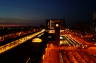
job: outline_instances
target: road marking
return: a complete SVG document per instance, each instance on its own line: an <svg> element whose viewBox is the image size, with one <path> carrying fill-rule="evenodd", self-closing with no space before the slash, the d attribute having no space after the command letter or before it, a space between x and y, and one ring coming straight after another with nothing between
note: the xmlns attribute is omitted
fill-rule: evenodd
<svg viewBox="0 0 96 63"><path fill-rule="evenodd" d="M60 61L60 63L64 63L62 53L59 53Z"/></svg>
<svg viewBox="0 0 96 63"><path fill-rule="evenodd" d="M26 62L27 63L29 63L30 59L30 56Z"/></svg>

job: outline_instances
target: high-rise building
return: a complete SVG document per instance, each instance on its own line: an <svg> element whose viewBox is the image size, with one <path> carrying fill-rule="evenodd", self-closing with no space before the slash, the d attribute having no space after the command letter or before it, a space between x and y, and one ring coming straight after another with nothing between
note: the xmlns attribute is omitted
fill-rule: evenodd
<svg viewBox="0 0 96 63"><path fill-rule="evenodd" d="M48 29L54 30L56 26L59 26L61 30L62 29L63 29L65 24L64 21L64 19L50 19L48 20L47 21L47 25Z"/></svg>
<svg viewBox="0 0 96 63"><path fill-rule="evenodd" d="M92 17L92 21L91 30L93 33L96 33L96 13L94 13Z"/></svg>

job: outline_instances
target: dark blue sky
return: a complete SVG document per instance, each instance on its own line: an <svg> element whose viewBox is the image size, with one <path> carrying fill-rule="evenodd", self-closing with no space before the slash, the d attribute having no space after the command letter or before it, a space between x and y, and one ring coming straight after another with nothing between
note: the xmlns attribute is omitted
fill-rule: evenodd
<svg viewBox="0 0 96 63"><path fill-rule="evenodd" d="M22 19L26 20L24 21L22 20L21 22L17 21L19 23L43 23L45 19L52 18L66 18L64 19L68 22L67 23L71 24L69 23L73 23L79 20L88 20L90 15L90 13L94 12L96 8L96 1L94 0L0 0L0 17L3 18L14 18L18 19ZM28 20L29 19L33 21L25 21ZM15 23L14 19L13 22L14 23ZM10 22L9 20L8 22Z"/></svg>

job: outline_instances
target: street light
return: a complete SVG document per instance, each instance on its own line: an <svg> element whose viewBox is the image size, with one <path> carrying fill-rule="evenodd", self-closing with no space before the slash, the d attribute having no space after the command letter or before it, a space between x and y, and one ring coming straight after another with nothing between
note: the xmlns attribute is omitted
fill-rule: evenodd
<svg viewBox="0 0 96 63"><path fill-rule="evenodd" d="M56 27L59 27L59 24L56 24Z"/></svg>

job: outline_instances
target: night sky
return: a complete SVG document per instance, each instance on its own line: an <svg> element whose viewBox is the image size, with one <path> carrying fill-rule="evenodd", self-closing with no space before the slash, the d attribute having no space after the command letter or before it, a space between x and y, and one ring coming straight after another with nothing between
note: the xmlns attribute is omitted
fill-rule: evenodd
<svg viewBox="0 0 96 63"><path fill-rule="evenodd" d="M46 19L53 18L63 18L65 19L67 24L72 24L81 20L87 21L91 15L90 14L94 12L95 12L96 6L96 1L94 0L0 0L0 18L7 19L5 18L10 19L8 18L13 19L13 21L11 20L7 20L9 21L5 20L5 21L3 20L0 21L0 23L25 23L40 24L44 23ZM16 19L24 19L20 21L21 20L16 21Z"/></svg>

